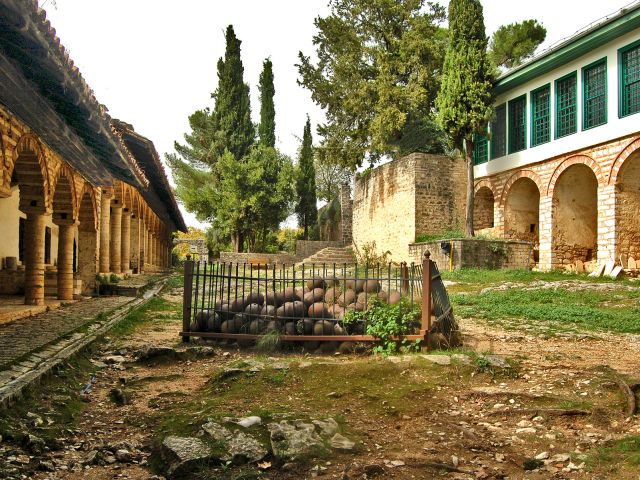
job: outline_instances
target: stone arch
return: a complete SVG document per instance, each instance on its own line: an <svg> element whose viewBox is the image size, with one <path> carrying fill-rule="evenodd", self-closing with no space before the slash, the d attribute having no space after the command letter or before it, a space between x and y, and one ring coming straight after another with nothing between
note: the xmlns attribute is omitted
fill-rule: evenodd
<svg viewBox="0 0 640 480"><path fill-rule="evenodd" d="M508 193L511 189L514 184L519 180L523 178L527 178L533 181L537 187L539 193L544 190L542 181L538 175L531 170L521 170L511 175L505 184L502 193L500 200L500 207L504 208L507 199Z"/></svg>
<svg viewBox="0 0 640 480"><path fill-rule="evenodd" d="M17 183L20 189L20 209L25 212L29 210L48 214L51 208L50 183L46 156L43 147L35 135L27 133L20 138L14 150L13 157L13 162L10 168L11 183Z"/></svg>
<svg viewBox="0 0 640 480"><path fill-rule="evenodd" d="M529 241L533 243L533 260L537 262L539 257L539 240L540 192L539 185L532 179L528 176L522 175L507 185L503 194L504 230L505 237L520 240Z"/></svg>
<svg viewBox="0 0 640 480"><path fill-rule="evenodd" d="M495 194L491 184L486 179L477 183L476 186L474 198L474 214L473 218L474 222L474 230L480 230L494 227L494 217L495 213L494 209L495 203Z"/></svg>
<svg viewBox="0 0 640 480"><path fill-rule="evenodd" d="M67 166L63 165L58 171L51 189L54 221L66 220L68 221L75 220L78 211L77 204L76 185L74 176L72 172Z"/></svg>
<svg viewBox="0 0 640 480"><path fill-rule="evenodd" d="M573 165L581 164L587 166L591 169L595 176L598 184L602 184L604 178L600 167L591 157L584 155L577 155L566 158L558 165L554 171L549 181L546 191L547 197L552 195L557 181L561 174Z"/></svg>
<svg viewBox="0 0 640 480"><path fill-rule="evenodd" d="M97 196L96 190L92 185L86 182L79 199L78 218L79 221L78 230L77 277L82 281L82 294L88 294L94 291L96 286L95 279L98 269L99 252L98 247L98 219Z"/></svg>
<svg viewBox="0 0 640 480"><path fill-rule="evenodd" d="M633 140L618 154L616 158L612 164L608 174L607 181L607 185L614 185L618 183L618 177L621 169L623 165L629 156L633 155L636 151L640 150L640 137L638 137Z"/></svg>
<svg viewBox="0 0 640 480"><path fill-rule="evenodd" d="M615 173L615 208L616 230L616 259L621 259L623 267L628 267L629 259L632 259L640 264L640 217L637 213L640 209L640 150L636 150L625 157L619 168Z"/></svg>
<svg viewBox="0 0 640 480"><path fill-rule="evenodd" d="M83 187L78 204L78 210L79 230L96 231L98 230L98 213L96 192L94 187L88 182Z"/></svg>
<svg viewBox="0 0 640 480"><path fill-rule="evenodd" d="M574 263L579 260L585 262L597 259L597 227L598 223L597 196L599 180L591 165L581 161L576 161L562 170L553 184L552 195L552 249L554 261L554 266L565 266Z"/></svg>

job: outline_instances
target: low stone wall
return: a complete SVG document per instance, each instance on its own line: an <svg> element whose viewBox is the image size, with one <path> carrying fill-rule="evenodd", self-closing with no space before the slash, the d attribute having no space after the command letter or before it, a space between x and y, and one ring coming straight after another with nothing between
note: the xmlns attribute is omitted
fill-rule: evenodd
<svg viewBox="0 0 640 480"><path fill-rule="evenodd" d="M18 270L14 270L4 269L0 270L0 294L7 295L11 295L24 294L25 273L23 268L19 268Z"/></svg>
<svg viewBox="0 0 640 480"><path fill-rule="evenodd" d="M288 253L266 254L268 253L245 253L221 252L219 261L229 263L262 263L266 262L271 265L276 264L290 264L295 263L296 257Z"/></svg>
<svg viewBox="0 0 640 480"><path fill-rule="evenodd" d="M424 253L428 250L431 254L431 259L435 261L441 270L449 270L452 255L454 269L467 268L506 269L527 269L531 267L533 243L529 242L510 240L458 239L445 239L445 240L420 243L413 243L409 245L410 261L418 263L422 261Z"/></svg>

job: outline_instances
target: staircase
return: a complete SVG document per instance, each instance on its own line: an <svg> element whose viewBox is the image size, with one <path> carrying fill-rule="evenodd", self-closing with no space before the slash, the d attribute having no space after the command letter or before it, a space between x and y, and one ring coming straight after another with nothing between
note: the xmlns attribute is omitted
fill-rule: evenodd
<svg viewBox="0 0 640 480"><path fill-rule="evenodd" d="M330 265L334 263L338 264L342 264L346 263L351 264L355 263L356 259L351 246L345 247L327 247L308 257L297 263L312 264L312 263L319 264L325 264Z"/></svg>

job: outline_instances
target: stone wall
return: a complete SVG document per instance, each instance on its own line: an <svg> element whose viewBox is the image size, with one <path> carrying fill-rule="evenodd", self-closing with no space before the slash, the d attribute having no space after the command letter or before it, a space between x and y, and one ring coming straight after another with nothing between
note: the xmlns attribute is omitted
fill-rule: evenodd
<svg viewBox="0 0 640 480"><path fill-rule="evenodd" d="M342 242L346 245L351 245L353 242L353 234L352 230L353 218L353 201L351 198L351 190L349 184L341 185L340 197L341 215L341 220Z"/></svg>
<svg viewBox="0 0 640 480"><path fill-rule="evenodd" d="M219 261L227 263L254 263L261 262L259 263L267 262L271 265L290 264L295 263L296 257L287 253L270 254L264 253L245 253L225 252L221 252Z"/></svg>
<svg viewBox="0 0 640 480"><path fill-rule="evenodd" d="M468 268L509 269L528 269L531 265L533 243L528 242L507 240L459 239L419 243L414 243L409 246L411 262L420 263L426 250L431 253L431 258L438 266L441 271L448 270L453 256L453 269Z"/></svg>
<svg viewBox="0 0 640 480"><path fill-rule="evenodd" d="M465 167L462 159L444 156L415 153L360 174L356 179L353 203L353 243L358 247L375 241L378 253L390 252L393 261L405 261L409 256L409 244L415 241L417 235L438 233L463 225L466 185Z"/></svg>

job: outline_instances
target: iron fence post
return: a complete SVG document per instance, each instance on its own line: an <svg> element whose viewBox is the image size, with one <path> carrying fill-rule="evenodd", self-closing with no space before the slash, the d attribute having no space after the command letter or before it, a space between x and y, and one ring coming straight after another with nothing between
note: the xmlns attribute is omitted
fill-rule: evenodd
<svg viewBox="0 0 640 480"><path fill-rule="evenodd" d="M183 332L189 332L190 326L192 298L193 281L194 261L188 259L188 260L184 262L184 279L183 302ZM189 342L190 338L189 335L182 335L182 342Z"/></svg>
<svg viewBox="0 0 640 480"><path fill-rule="evenodd" d="M431 313L432 307L431 284L432 271L431 267L430 252L427 250L424 255L422 268L423 272L423 277L422 281L423 285L422 296L421 332L420 333L424 340L423 346L426 346L428 339L428 335L431 328Z"/></svg>

